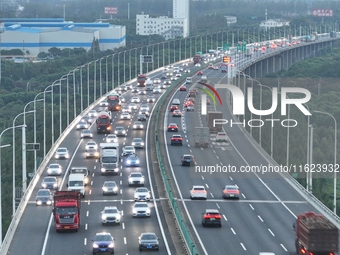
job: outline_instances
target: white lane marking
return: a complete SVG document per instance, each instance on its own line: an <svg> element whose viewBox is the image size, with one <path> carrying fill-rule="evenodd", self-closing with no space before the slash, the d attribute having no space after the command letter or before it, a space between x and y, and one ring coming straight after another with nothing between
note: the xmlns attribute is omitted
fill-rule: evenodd
<svg viewBox="0 0 340 255"><path fill-rule="evenodd" d="M235 236L236 234L236 233L232 227L231 230L232 231Z"/></svg>
<svg viewBox="0 0 340 255"><path fill-rule="evenodd" d="M228 221L225 215L223 215L223 218L226 220L224 221Z"/></svg>
<svg viewBox="0 0 340 255"><path fill-rule="evenodd" d="M207 188L209 188L208 184L205 184Z"/></svg>
<svg viewBox="0 0 340 255"><path fill-rule="evenodd" d="M287 252L288 251L283 244L280 244L283 249Z"/></svg>
<svg viewBox="0 0 340 255"><path fill-rule="evenodd" d="M88 205L92 204L91 203L91 200L88 200Z"/></svg>
<svg viewBox="0 0 340 255"><path fill-rule="evenodd" d="M86 212L86 217L90 216L89 215L89 211Z"/></svg>
<svg viewBox="0 0 340 255"><path fill-rule="evenodd" d="M273 235L271 236L275 236L275 234L270 230L272 229L268 229L268 231Z"/></svg>
<svg viewBox="0 0 340 255"><path fill-rule="evenodd" d="M250 204L249 205L252 210L254 210L253 206Z"/></svg>
<svg viewBox="0 0 340 255"><path fill-rule="evenodd" d="M214 197L214 196L211 192L210 194L213 199Z"/></svg>
<svg viewBox="0 0 340 255"><path fill-rule="evenodd" d="M243 249L246 250L245 245L244 247L243 243L240 243Z"/></svg>
<svg viewBox="0 0 340 255"><path fill-rule="evenodd" d="M122 194L122 189L120 189L120 194Z"/></svg>
<svg viewBox="0 0 340 255"><path fill-rule="evenodd" d="M91 181L91 186L93 186L93 181Z"/></svg>
<svg viewBox="0 0 340 255"><path fill-rule="evenodd" d="M87 243L87 238L84 238L84 244L86 247Z"/></svg>
<svg viewBox="0 0 340 255"><path fill-rule="evenodd" d="M242 195L245 200L246 198L246 197L242 192L241 195Z"/></svg>
<svg viewBox="0 0 340 255"><path fill-rule="evenodd" d="M123 210L119 211L121 212L121 216L125 215L124 214L124 211Z"/></svg>
<svg viewBox="0 0 340 255"><path fill-rule="evenodd" d="M123 200L121 198L120 202L121 200L121 204L123 204Z"/></svg>
<svg viewBox="0 0 340 255"><path fill-rule="evenodd" d="M92 191L93 190L89 190L89 194L91 195Z"/></svg>
<svg viewBox="0 0 340 255"><path fill-rule="evenodd" d="M232 180L234 179L230 176L229 175L230 180Z"/></svg>
<svg viewBox="0 0 340 255"><path fill-rule="evenodd" d="M216 203L217 208L221 209L220 208L220 207L218 203Z"/></svg>
<svg viewBox="0 0 340 255"><path fill-rule="evenodd" d="M122 185L122 180L120 180L120 185Z"/></svg>
<svg viewBox="0 0 340 255"><path fill-rule="evenodd" d="M88 224L86 222L85 226L85 230L89 229L88 228Z"/></svg>
<svg viewBox="0 0 340 255"><path fill-rule="evenodd" d="M259 218L261 222L264 222L260 215L258 215L258 219Z"/></svg>
<svg viewBox="0 0 340 255"><path fill-rule="evenodd" d="M125 236L124 239L124 244L127 244L127 241Z"/></svg>
<svg viewBox="0 0 340 255"><path fill-rule="evenodd" d="M204 180L204 178L205 177L201 176L202 180Z"/></svg>
<svg viewBox="0 0 340 255"><path fill-rule="evenodd" d="M126 224L122 223L122 229L125 229L125 225Z"/></svg>

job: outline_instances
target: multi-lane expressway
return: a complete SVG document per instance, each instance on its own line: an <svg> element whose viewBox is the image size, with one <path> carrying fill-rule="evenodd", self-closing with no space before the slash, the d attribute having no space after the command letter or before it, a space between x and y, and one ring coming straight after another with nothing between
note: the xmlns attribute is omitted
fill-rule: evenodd
<svg viewBox="0 0 340 255"><path fill-rule="evenodd" d="M199 254L258 254L262 252L272 252L276 254L295 254L294 233L292 226L296 215L307 211L317 211L278 174L242 173L225 172L221 174L205 172L204 166L234 166L238 171L244 166L253 166L268 165L269 163L258 148L249 141L237 124L230 128L230 125L223 125L230 139L229 143L223 142L219 143L214 140L214 135L211 135L211 146L207 148L196 148L193 139L193 133L194 127L207 126L205 116L200 115L200 97L195 97L195 112L187 112L185 106L180 107L184 115L180 118L173 117L169 109L164 120L164 135L169 159L171 163L171 170L175 184L178 189L177 196L182 201L181 205L192 233L195 238L200 250ZM201 217L205 209L218 209L223 217L223 228L204 228L201 224ZM169 139L172 133L167 132L167 125L172 122L178 123L179 131L183 138L183 146L171 146ZM194 185L204 185L207 190L208 197L206 201L190 200L189 195L189 189ZM238 185L241 193L240 200L226 200L222 198L222 189L227 185ZM225 74L211 69L207 69L202 72L208 77L208 84L227 83ZM222 106L210 104L207 110L218 110L223 112L223 118L230 120L233 116L226 105ZM196 165L192 167L181 166L181 155L190 153L195 157ZM178 98L183 105L187 98L187 92L177 90L173 95L173 98ZM227 94L222 90L218 90L224 102ZM196 83L187 86L187 90L201 85ZM194 81L200 78L196 76Z"/></svg>
<svg viewBox="0 0 340 255"><path fill-rule="evenodd" d="M194 147L192 135L195 126L206 126L205 118L200 115L198 100L194 112L185 112L183 118L175 118L165 112L164 131L168 122L177 122L180 128L179 132L185 139L182 147L169 146L169 134L165 131L164 145L166 146L175 185L179 189L174 191L180 203L187 222L200 254L257 254L261 252L272 252L276 254L291 254L295 253L292 223L297 213L308 211L317 211L277 174L270 175L227 173L219 176L195 172L195 168L180 166L180 158L185 153L192 153L195 157L197 166L220 165L230 165L238 167L249 165L249 166L268 165L267 161L258 148L252 144L239 127L225 127L231 143L219 144L211 136L211 147L202 149ZM148 151L140 150L136 152L142 160L142 165L134 170L123 166L119 176L100 176L98 161L84 158L84 148L86 141L80 140L80 131L72 130L60 146L69 148L72 156L69 160L59 161L64 170L61 189L66 190L67 170L72 166L87 166L91 171L91 183L87 188L87 197L82 201L81 228L78 233L56 233L51 216L51 207L36 207L34 199L35 193L39 189L40 179L22 217L8 251L13 254L21 254L25 246L25 254L90 254L92 250L91 240L95 233L102 231L110 231L115 239L116 254L139 254L137 238L141 232L155 232L160 238L160 251L156 254L176 254L161 210L156 213L160 198L155 187L151 168L147 167ZM127 182L128 173L135 170L141 171L147 178L146 187L153 189L152 216L148 219L135 219L131 217L134 188L128 187ZM124 212L121 226L102 226L100 213L105 205L115 205ZM221 229L210 229L201 227L201 213L207 208L217 208L223 215L223 225ZM113 126L122 125L128 128L128 137L119 139L121 146L129 145L133 137L153 137L145 131L133 131L131 125L136 119L136 113L131 121L121 121L116 117L121 113L113 112L114 120ZM241 196L239 201L224 201L221 196L223 187L227 184L235 184L240 188ZM193 185L205 185L208 191L208 201L190 201L189 196L189 189ZM102 197L101 186L106 179L115 180L121 190L116 197ZM212 79L223 84L226 78L220 71L203 70L208 77L208 84ZM188 93L184 92L176 91L173 96L183 103ZM229 119L233 118L228 108L217 106L217 110L223 111L224 118ZM102 142L105 136L94 133L94 140L98 143ZM132 95L130 91L125 96L128 102ZM248 61L241 57L239 63ZM143 104L147 96L141 96ZM52 158L51 163L58 162ZM93 125L90 130L96 131ZM222 98L226 95L221 91ZM44 173L41 178L47 175Z"/></svg>
<svg viewBox="0 0 340 255"><path fill-rule="evenodd" d="M24 246L25 254L40 254L44 255L59 254L92 254L92 239L97 232L110 232L115 239L115 254L140 254L138 247L138 236L144 232L155 232L160 239L160 249L158 254L176 254L164 219L163 211L159 209L160 200L166 198L160 198L157 192L150 162L150 149L146 138L151 136L148 132L149 118L144 124L145 130L133 130L133 122L137 120L139 110L132 110L132 120L120 120L120 112L112 112L113 129L117 126L124 126L127 131L127 136L117 138L121 148L126 145L131 145L132 139L136 137L142 138L146 143L145 149L137 149L136 153L141 160L140 167L126 167L126 157L122 157L119 174L115 176L102 176L100 172L100 163L95 159L85 159L85 144L90 139L80 139L80 131L74 128L60 146L68 148L71 156L69 160L61 160L51 159L50 163L60 163L63 168L63 174L60 178L60 190L65 190L68 176L67 171L73 166L86 166L91 172L90 184L86 188L86 197L82 200L81 209L81 229L76 233L57 233L52 219L52 206L36 206L35 195L40 186L41 180L38 182L23 215L9 250L10 254L22 254ZM132 172L142 172L146 180L145 185L152 193L152 199L149 203L151 208L151 218L132 218L132 207L134 203L134 191L136 187L128 187L128 175ZM101 226L101 212L105 206L115 206L122 211L122 223L117 226ZM102 196L102 186L105 180L113 180L119 185L119 193L115 196ZM90 128L93 133L93 139L97 144L105 142L105 134L96 134L96 127L94 123ZM139 95L140 104L148 104L152 112L155 103L147 103L146 99L151 93L147 95ZM123 95L128 105L131 97L137 95L129 90ZM156 72L149 78L160 77L160 72ZM97 105L94 109L98 111L106 109ZM41 179L47 176L46 170L42 175ZM159 94L154 94L157 101Z"/></svg>

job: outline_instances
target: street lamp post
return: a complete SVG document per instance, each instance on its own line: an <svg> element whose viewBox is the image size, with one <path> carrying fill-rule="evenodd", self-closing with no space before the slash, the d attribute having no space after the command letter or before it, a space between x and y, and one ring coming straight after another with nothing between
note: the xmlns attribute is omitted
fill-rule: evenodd
<svg viewBox="0 0 340 255"><path fill-rule="evenodd" d="M1 138L4 133L5 132L11 129L20 127L22 128L22 132L24 132L24 129L27 127L24 125L18 125L20 126L10 127L9 127L3 130L0 135L0 183L2 183L2 179L1 177L2 173L1 166L1 148L7 147L11 145L6 145L2 146L1 143ZM2 196L1 187L0 190L0 219L2 219ZM0 231L0 247L2 244L2 231ZM0 220L0 230L2 230L2 220ZM26 141L22 141L23 145L25 142Z"/></svg>
<svg viewBox="0 0 340 255"><path fill-rule="evenodd" d="M315 111L313 112L324 114L330 116L334 121L334 130L335 128L334 137L334 166L332 167L335 167L337 162L337 122L334 116L326 112L319 111ZM334 214L338 214L336 212L336 206L337 192L336 187L337 189L337 171L334 171L334 191L333 206Z"/></svg>

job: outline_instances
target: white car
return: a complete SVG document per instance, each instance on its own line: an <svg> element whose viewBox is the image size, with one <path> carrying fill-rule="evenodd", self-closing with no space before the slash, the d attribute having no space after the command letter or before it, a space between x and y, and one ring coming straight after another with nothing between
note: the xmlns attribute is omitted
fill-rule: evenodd
<svg viewBox="0 0 340 255"><path fill-rule="evenodd" d="M62 173L62 166L60 164L52 163L54 164L50 164L47 169L47 174L50 175L61 175Z"/></svg>
<svg viewBox="0 0 340 255"><path fill-rule="evenodd" d="M130 113L131 113L131 108L130 107L126 105L127 106L123 106L122 109L122 113L127 113L125 112Z"/></svg>
<svg viewBox="0 0 340 255"><path fill-rule="evenodd" d="M206 200L207 198L207 191L206 191L204 186L200 186L196 185L198 186L193 186L190 190L190 197L192 200L195 199L202 199Z"/></svg>
<svg viewBox="0 0 340 255"><path fill-rule="evenodd" d="M202 65L200 63L196 63L195 65L196 67L200 67Z"/></svg>
<svg viewBox="0 0 340 255"><path fill-rule="evenodd" d="M98 148L98 147L97 143L93 141L90 141L86 143L85 148L86 151L90 149L92 149L97 150Z"/></svg>
<svg viewBox="0 0 340 255"><path fill-rule="evenodd" d="M140 187L136 189L134 193L134 200L137 201L150 201L150 196L151 198L150 191L145 187Z"/></svg>
<svg viewBox="0 0 340 255"><path fill-rule="evenodd" d="M135 148L139 148L143 149L144 147L144 143L142 138L133 138L132 142L132 146Z"/></svg>
<svg viewBox="0 0 340 255"><path fill-rule="evenodd" d="M228 137L226 133L224 132L218 132L216 135L216 142L228 142Z"/></svg>
<svg viewBox="0 0 340 255"><path fill-rule="evenodd" d="M155 78L153 82L155 84L160 84L161 82L162 81L158 78Z"/></svg>
<svg viewBox="0 0 340 255"><path fill-rule="evenodd" d="M113 134L108 134L106 138L106 142L109 143L117 143L118 142L118 138L117 135Z"/></svg>
<svg viewBox="0 0 340 255"><path fill-rule="evenodd" d="M142 122L140 121L135 121L133 125L133 129L136 130L143 130L144 128L144 126Z"/></svg>
<svg viewBox="0 0 340 255"><path fill-rule="evenodd" d="M139 103L140 101L139 97L132 97L130 101L132 103Z"/></svg>
<svg viewBox="0 0 340 255"><path fill-rule="evenodd" d="M138 172L133 172L128 176L128 180L129 186L136 185L144 186L144 175L143 177L142 173Z"/></svg>
<svg viewBox="0 0 340 255"><path fill-rule="evenodd" d="M90 131L92 130L87 129L83 129L81 132L81 138L92 138L93 136L92 132Z"/></svg>
<svg viewBox="0 0 340 255"><path fill-rule="evenodd" d="M135 154L135 148L132 146L127 146L123 147L123 149L122 156L131 155L131 154Z"/></svg>
<svg viewBox="0 0 340 255"><path fill-rule="evenodd" d="M136 110L138 107L139 106L135 103L130 103L129 106L130 109Z"/></svg>
<svg viewBox="0 0 340 255"><path fill-rule="evenodd" d="M97 117L97 111L95 110L90 110L88 114L88 116L92 118L93 117Z"/></svg>
<svg viewBox="0 0 340 255"><path fill-rule="evenodd" d="M58 159L67 159L69 158L69 154L68 149L64 147L59 147L61 148L58 148L55 154L55 158Z"/></svg>
<svg viewBox="0 0 340 255"><path fill-rule="evenodd" d="M140 107L140 111L144 111L142 110L146 111L150 111L150 109L149 105L146 104L142 104Z"/></svg>
<svg viewBox="0 0 340 255"><path fill-rule="evenodd" d="M109 224L120 224L121 220L121 213L117 208L116 206L105 206L103 211L101 212L102 216L102 225Z"/></svg>
<svg viewBox="0 0 340 255"><path fill-rule="evenodd" d="M133 210L133 217L150 217L151 215L151 210L147 202L136 202L133 207L132 212Z"/></svg>
<svg viewBox="0 0 340 255"><path fill-rule="evenodd" d="M180 105L181 104L179 99L175 99L177 98L173 99L172 104L173 105Z"/></svg>
<svg viewBox="0 0 340 255"><path fill-rule="evenodd" d="M127 90L131 90L132 88L132 84L127 84L125 85Z"/></svg>
<svg viewBox="0 0 340 255"><path fill-rule="evenodd" d="M89 126L89 124L85 121L82 120L78 122L77 127L76 125L77 130L82 129L87 129Z"/></svg>
<svg viewBox="0 0 340 255"><path fill-rule="evenodd" d="M124 112L126 113L122 113L120 117L121 120L131 120L131 116L130 113Z"/></svg>
<svg viewBox="0 0 340 255"><path fill-rule="evenodd" d="M100 107L104 107L108 106L108 104L106 100L102 100L104 101L101 101L99 105Z"/></svg>
<svg viewBox="0 0 340 255"><path fill-rule="evenodd" d="M147 91L145 90L139 90L138 93L140 95L147 95Z"/></svg>
<svg viewBox="0 0 340 255"><path fill-rule="evenodd" d="M125 103L126 101L124 97L122 96L120 96L119 100L121 101L119 102Z"/></svg>
<svg viewBox="0 0 340 255"><path fill-rule="evenodd" d="M181 77L182 76L181 73L176 73L175 77L176 76L177 77Z"/></svg>
<svg viewBox="0 0 340 255"><path fill-rule="evenodd" d="M161 94L161 89L158 87L157 87L153 89L153 94Z"/></svg>

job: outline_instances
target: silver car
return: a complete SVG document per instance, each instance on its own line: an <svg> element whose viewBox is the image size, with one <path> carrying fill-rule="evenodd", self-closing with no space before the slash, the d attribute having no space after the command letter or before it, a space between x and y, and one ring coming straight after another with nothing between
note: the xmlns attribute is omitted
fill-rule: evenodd
<svg viewBox="0 0 340 255"><path fill-rule="evenodd" d="M55 158L58 159L68 159L69 157L69 153L67 148L61 147L59 148L58 148L55 154Z"/></svg>
<svg viewBox="0 0 340 255"><path fill-rule="evenodd" d="M141 121L135 121L133 125L133 129L136 130L143 130L144 128L144 126Z"/></svg>
<svg viewBox="0 0 340 255"><path fill-rule="evenodd" d="M47 169L47 174L50 175L61 175L62 173L62 166L60 164L52 163L54 164L50 164Z"/></svg>
<svg viewBox="0 0 340 255"><path fill-rule="evenodd" d="M132 145L134 148L144 148L144 143L142 138L133 138Z"/></svg>
<svg viewBox="0 0 340 255"><path fill-rule="evenodd" d="M102 187L103 196L104 195L110 194L117 195L118 193L118 187L115 181L105 181Z"/></svg>
<svg viewBox="0 0 340 255"><path fill-rule="evenodd" d="M114 132L114 135L115 133L118 137L121 136L127 136L127 133L124 127L122 126L117 126Z"/></svg>
<svg viewBox="0 0 340 255"><path fill-rule="evenodd" d="M123 106L122 109L122 113L131 113L131 108L130 107L126 105L127 106Z"/></svg>
<svg viewBox="0 0 340 255"><path fill-rule="evenodd" d="M135 154L135 148L132 146L125 146L123 149L122 156L126 156L128 155Z"/></svg>
<svg viewBox="0 0 340 255"><path fill-rule="evenodd" d="M132 103L139 103L140 101L139 97L132 97L130 101Z"/></svg>
<svg viewBox="0 0 340 255"><path fill-rule="evenodd" d="M149 105L145 104L142 104L140 107L140 111L145 110L146 111L150 111L150 109Z"/></svg>
<svg viewBox="0 0 340 255"><path fill-rule="evenodd" d="M102 225L107 224L120 224L121 220L121 213L117 208L116 206L105 206L103 211L101 212L102 216Z"/></svg>
<svg viewBox="0 0 340 255"><path fill-rule="evenodd" d="M36 204L37 206L42 205L52 205L52 200L53 200L51 191L48 189L39 189L36 195Z"/></svg>
<svg viewBox="0 0 340 255"><path fill-rule="evenodd" d="M43 189L53 189L57 190L58 188L58 181L56 177L45 177L42 181L41 185Z"/></svg>
<svg viewBox="0 0 340 255"><path fill-rule="evenodd" d="M93 117L97 117L97 111L95 110L90 110L88 114L88 116L92 118Z"/></svg>
<svg viewBox="0 0 340 255"><path fill-rule="evenodd" d="M144 175L143 177L142 173L138 172L133 172L128 176L128 180L129 186L136 185L144 186Z"/></svg>
<svg viewBox="0 0 340 255"><path fill-rule="evenodd" d="M81 132L81 138L92 138L93 136L92 132L91 131L87 129L83 129Z"/></svg>
<svg viewBox="0 0 340 255"><path fill-rule="evenodd" d="M86 121L82 120L78 122L77 127L76 125L77 130L82 129L86 129L90 126L89 125Z"/></svg>
<svg viewBox="0 0 340 255"><path fill-rule="evenodd" d="M109 143L117 143L118 142L118 138L117 135L113 134L108 134L106 138L106 142Z"/></svg>

